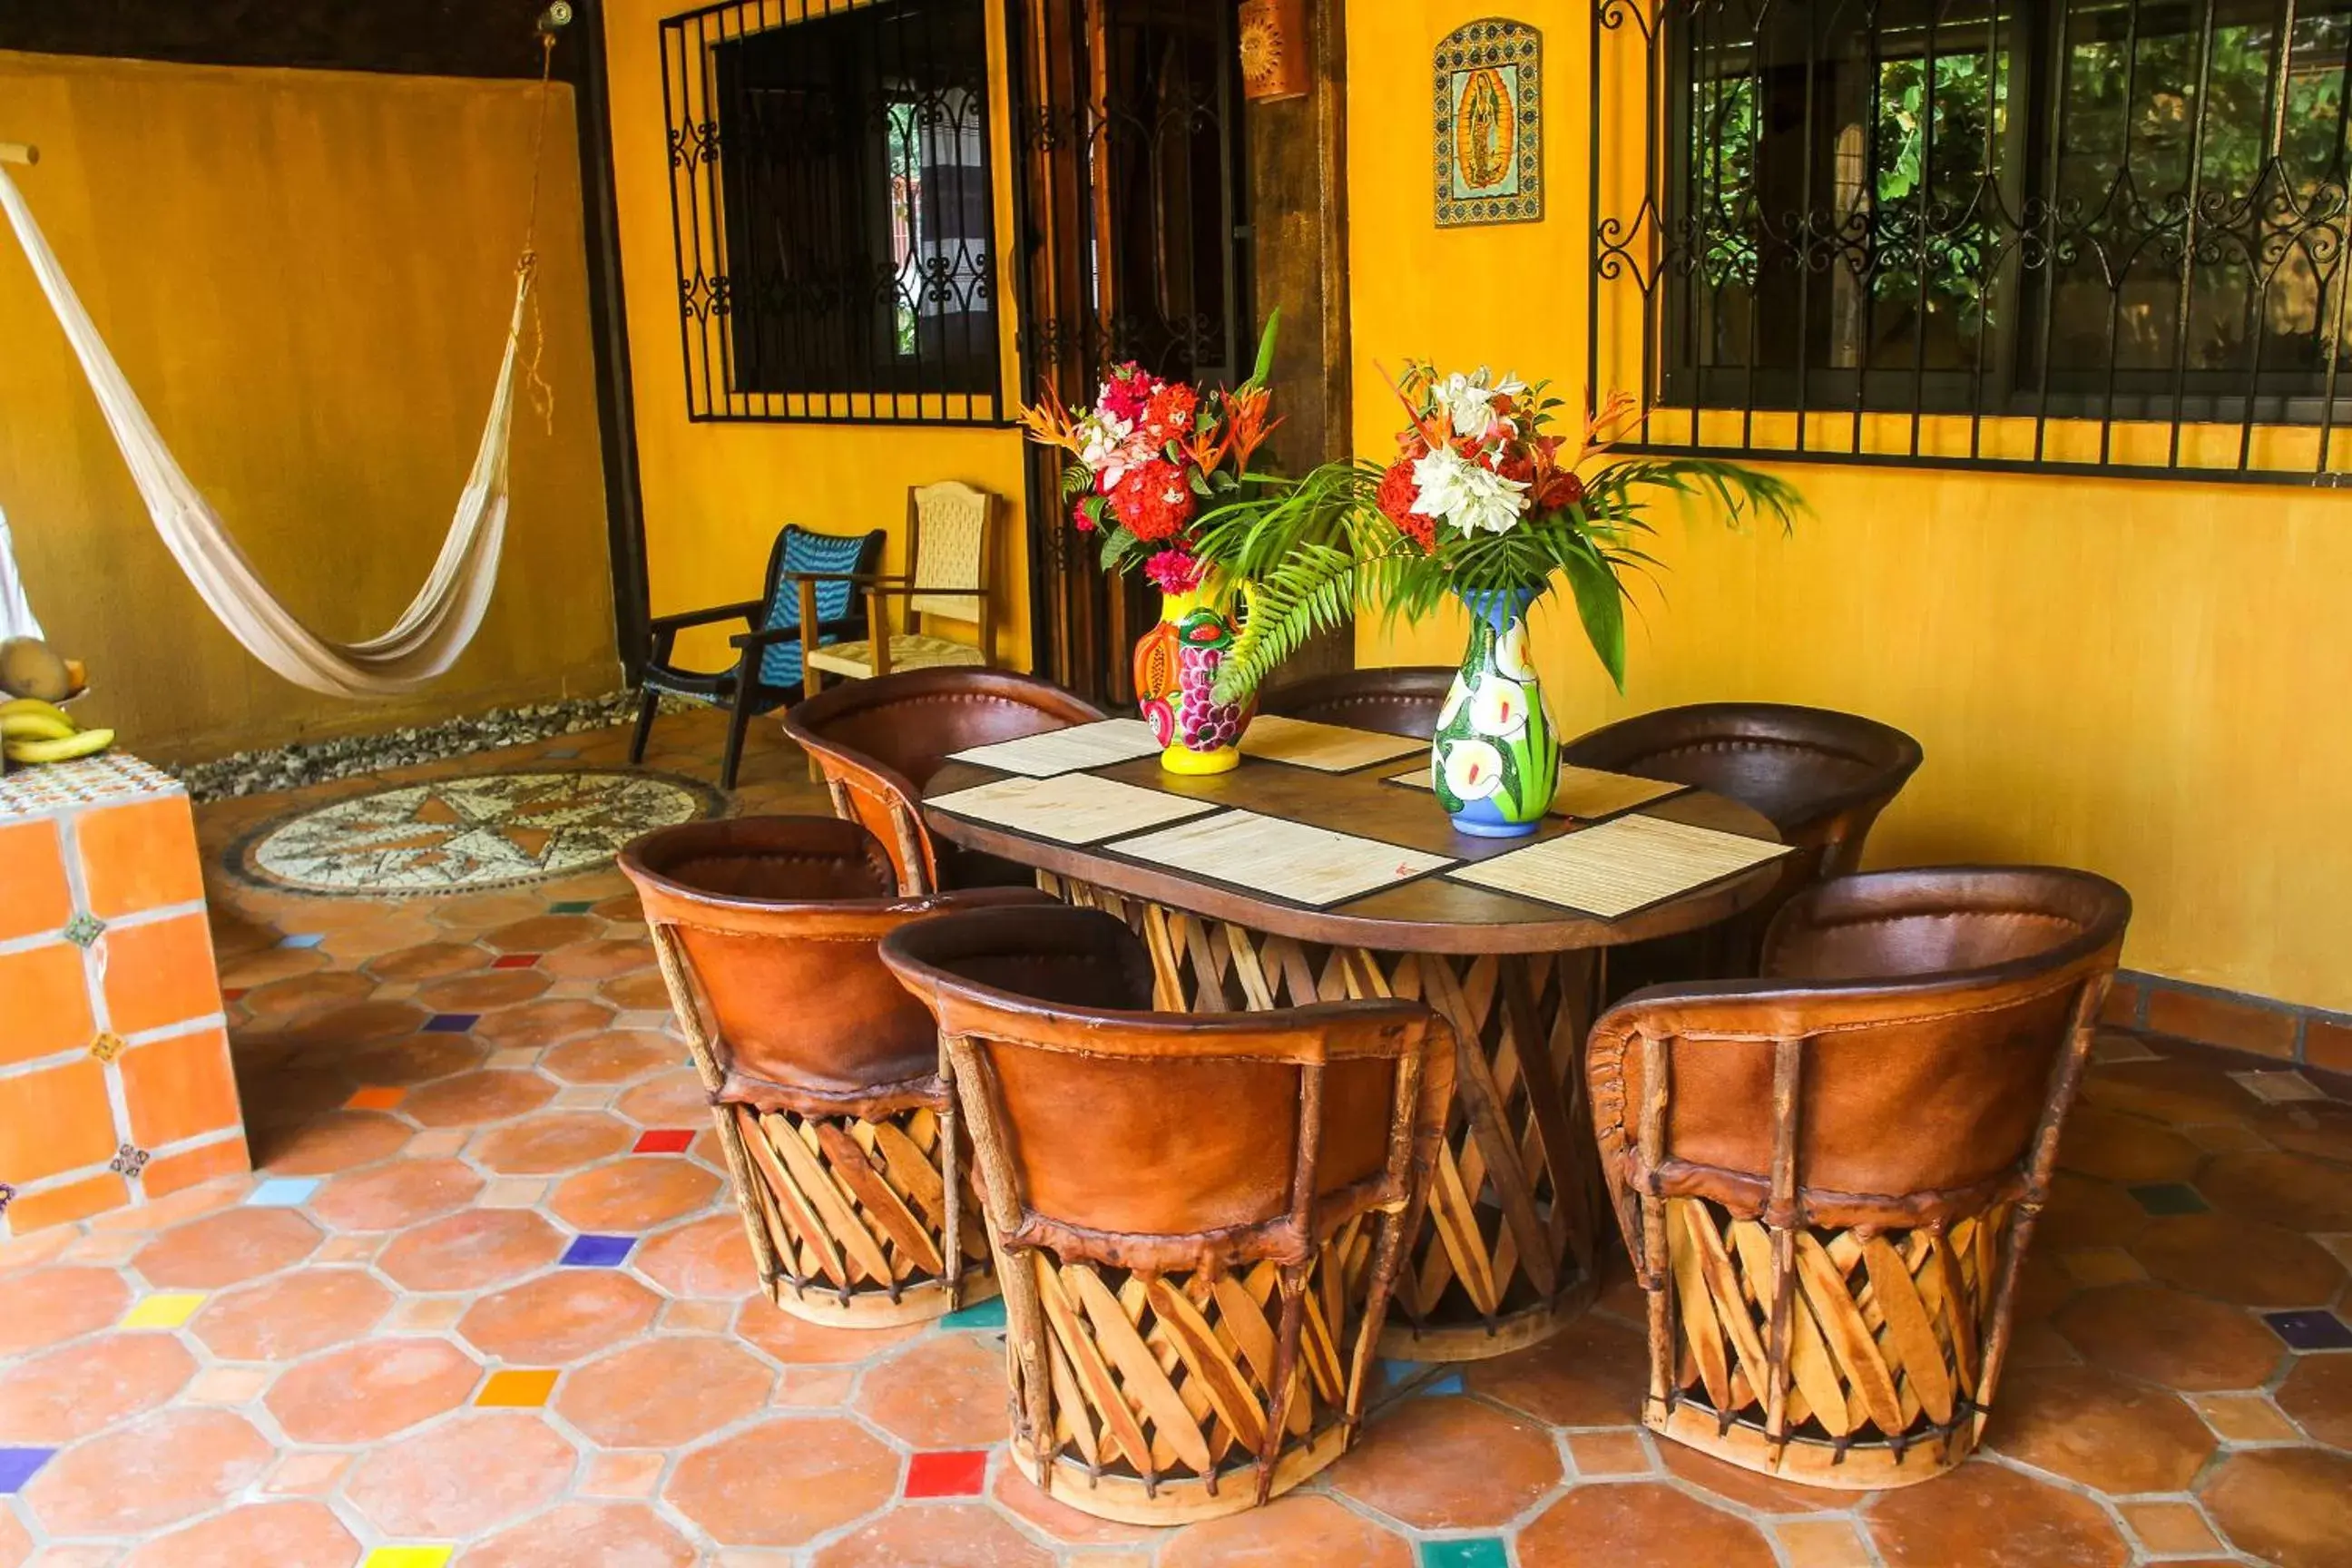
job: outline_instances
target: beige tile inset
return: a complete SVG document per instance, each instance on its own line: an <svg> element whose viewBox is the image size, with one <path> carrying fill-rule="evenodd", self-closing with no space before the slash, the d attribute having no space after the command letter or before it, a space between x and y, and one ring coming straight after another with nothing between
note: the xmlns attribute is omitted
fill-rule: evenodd
<svg viewBox="0 0 2352 1568"><path fill-rule="evenodd" d="M585 1479L579 1489L583 1496L604 1498L646 1498L655 1494L667 1457L659 1452L599 1452L591 1457Z"/></svg>
<svg viewBox="0 0 2352 1568"><path fill-rule="evenodd" d="M2083 1287L2089 1288L2140 1281L2147 1279L2146 1271L2137 1261L2121 1248L2090 1248L2065 1253L2061 1260L2067 1273Z"/></svg>
<svg viewBox="0 0 2352 1568"><path fill-rule="evenodd" d="M2300 1433L2265 1395L2242 1394L2189 1394L2191 1405L2219 1436L2230 1442L2273 1442L2300 1440Z"/></svg>
<svg viewBox="0 0 2352 1568"><path fill-rule="evenodd" d="M527 1068L536 1064L542 1048L535 1046L515 1046L503 1047L493 1051L488 1059L488 1065L494 1068Z"/></svg>
<svg viewBox="0 0 2352 1568"><path fill-rule="evenodd" d="M1577 1476L1587 1479L1649 1473L1654 1468L1651 1456L1635 1430L1570 1435L1567 1441Z"/></svg>
<svg viewBox="0 0 2352 1568"><path fill-rule="evenodd" d="M2212 1152L2230 1152L2265 1149L2271 1146L2268 1141L2252 1129L2237 1122L2188 1125L2179 1129L2182 1135L2200 1149Z"/></svg>
<svg viewBox="0 0 2352 1568"><path fill-rule="evenodd" d="M456 1155L463 1149L472 1131L466 1128L436 1128L421 1132L411 1141L403 1152L410 1158L447 1157Z"/></svg>
<svg viewBox="0 0 2352 1568"><path fill-rule="evenodd" d="M2352 1234L2321 1236L2315 1238L2344 1262L2348 1271L2352 1269Z"/></svg>
<svg viewBox="0 0 2352 1568"><path fill-rule="evenodd" d="M549 1184L545 1181L521 1178L498 1178L488 1183L477 1199L478 1206L488 1208L520 1209L533 1207L544 1196Z"/></svg>
<svg viewBox="0 0 2352 1568"><path fill-rule="evenodd" d="M2126 1524L2149 1552L2163 1554L2212 1552L2220 1548L2220 1542L2200 1510L2192 1504L2183 1501L2154 1501L2119 1505Z"/></svg>
<svg viewBox="0 0 2352 1568"><path fill-rule="evenodd" d="M1790 1568L1868 1568L1874 1561L1857 1526L1850 1521L1832 1519L1781 1521L1769 1527L1779 1538Z"/></svg>
<svg viewBox="0 0 2352 1568"><path fill-rule="evenodd" d="M262 1482L263 1492L278 1495L320 1495L331 1491L352 1463L352 1455L327 1453L297 1453L287 1456L274 1472Z"/></svg>
<svg viewBox="0 0 2352 1568"><path fill-rule="evenodd" d="M847 1369L788 1367L783 1373L774 1401L778 1405L806 1408L838 1406L847 1399L855 1383L856 1372Z"/></svg>
<svg viewBox="0 0 2352 1568"><path fill-rule="evenodd" d="M133 1232L125 1234L92 1234L82 1237L67 1247L59 1257L63 1262L117 1265L128 1262L149 1237Z"/></svg>
<svg viewBox="0 0 2352 1568"><path fill-rule="evenodd" d="M726 1333L738 1304L730 1300L676 1300L663 1311L659 1325L660 1331L666 1333Z"/></svg>
<svg viewBox="0 0 2352 1568"><path fill-rule="evenodd" d="M551 1102L554 1107L562 1109L602 1108L611 1100L613 1093L611 1086L594 1085L573 1085L560 1089Z"/></svg>
<svg viewBox="0 0 2352 1568"><path fill-rule="evenodd" d="M371 1260L382 1247L384 1238L379 1235L337 1235L329 1237L313 1256L313 1261L320 1263L359 1262Z"/></svg>
<svg viewBox="0 0 2352 1568"><path fill-rule="evenodd" d="M457 1321L469 1303L466 1296L412 1297L402 1300L395 1308L387 1325L394 1332L436 1333L446 1331Z"/></svg>
<svg viewBox="0 0 2352 1568"><path fill-rule="evenodd" d="M192 1403L206 1405L243 1405L257 1398L269 1384L274 1370L266 1367L218 1366L201 1373L187 1388L184 1397Z"/></svg>

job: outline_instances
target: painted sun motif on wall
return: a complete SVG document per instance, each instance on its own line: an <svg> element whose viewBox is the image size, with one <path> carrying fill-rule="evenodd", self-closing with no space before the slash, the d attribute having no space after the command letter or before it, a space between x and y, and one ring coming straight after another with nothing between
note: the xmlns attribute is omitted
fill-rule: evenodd
<svg viewBox="0 0 2352 1568"><path fill-rule="evenodd" d="M1438 45L1434 59L1436 220L1441 226L1534 221L1543 216L1540 93L1541 51L1539 32L1524 23L1489 17L1457 28Z"/></svg>

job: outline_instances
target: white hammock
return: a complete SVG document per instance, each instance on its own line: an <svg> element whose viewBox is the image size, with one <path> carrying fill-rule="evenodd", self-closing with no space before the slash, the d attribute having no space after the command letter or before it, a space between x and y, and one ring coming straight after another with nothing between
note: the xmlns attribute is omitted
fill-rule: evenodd
<svg viewBox="0 0 2352 1568"><path fill-rule="evenodd" d="M173 459L69 284L24 198L5 170L0 170L0 201L79 362L160 534L207 605L241 644L286 679L316 691L348 698L388 697L416 690L450 668L480 626L494 586L508 510L509 446L515 370L532 271L527 263L520 271L505 348L480 444L441 550L425 584L388 632L363 642L343 646L318 636L275 599L245 555Z"/></svg>

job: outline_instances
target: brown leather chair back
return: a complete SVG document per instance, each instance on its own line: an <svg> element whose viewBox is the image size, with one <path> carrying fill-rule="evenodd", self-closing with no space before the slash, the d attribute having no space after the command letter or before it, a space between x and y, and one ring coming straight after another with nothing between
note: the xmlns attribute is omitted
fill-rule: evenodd
<svg viewBox="0 0 2352 1568"><path fill-rule="evenodd" d="M929 1014L897 984L877 955L879 941L909 921L950 910L1044 900L1032 889L993 889L912 900L897 895L897 876L882 847L861 825L820 817L765 816L695 823L649 833L623 850L620 867L636 886L690 1037L698 1030L710 1053L714 1096L771 1109L861 1113L911 1098L940 1100L936 1032Z"/></svg>
<svg viewBox="0 0 2352 1568"><path fill-rule="evenodd" d="M951 754L970 748L1102 719L1103 711L1050 683L1007 671L939 668L835 685L794 708L783 720L784 731L816 760L833 795L837 816L863 824L886 847L904 893L926 893L956 885L956 878L942 873L941 858L953 859L953 846L937 846L923 826L919 808L922 788Z"/></svg>
<svg viewBox="0 0 2352 1568"><path fill-rule="evenodd" d="M1122 1267L1162 1270L1270 1258L1295 1263L1331 1227L1365 1209L1400 1205L1410 1189L1417 1131L1434 1148L1435 1130L1416 1121L1430 1082L1451 1089L1451 1037L1434 1013L1415 1001L1351 1001L1270 1013L1154 1014L1152 969L1145 946L1123 922L1101 911L1050 907L924 922L885 941L882 959L932 1011L957 1062L960 1092L990 1176L987 1128L995 1131L1020 1238Z"/></svg>
<svg viewBox="0 0 2352 1568"><path fill-rule="evenodd" d="M1398 667L1352 670L1310 678L1265 693L1262 700L1263 710L1281 716L1425 740L1432 736L1457 671L1441 667Z"/></svg>
<svg viewBox="0 0 2352 1568"><path fill-rule="evenodd" d="M1588 1071L1604 1171L1653 1310L1650 1426L1737 1464L1826 1485L1863 1487L1923 1479L1967 1457L1999 1381L2016 1278L2050 1184L2062 1121L2078 1084L2130 913L2124 889L2090 873L2042 868L1962 868L1874 873L1824 881L1792 899L1767 933L1761 979L1655 987L1629 996L1599 1020L1589 1041ZM1788 1328L1801 1289L1805 1321ZM1934 1439L1937 1457L1906 1453Z"/></svg>

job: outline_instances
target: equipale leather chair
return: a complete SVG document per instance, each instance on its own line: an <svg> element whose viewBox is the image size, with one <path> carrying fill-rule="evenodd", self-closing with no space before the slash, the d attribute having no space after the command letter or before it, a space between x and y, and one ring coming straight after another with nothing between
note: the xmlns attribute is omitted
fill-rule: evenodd
<svg viewBox="0 0 2352 1568"><path fill-rule="evenodd" d="M1262 710L1280 716L1425 740L1432 737L1457 672L1450 667L1398 667L1353 670L1312 678L1265 694Z"/></svg>
<svg viewBox="0 0 2352 1568"><path fill-rule="evenodd" d="M1731 921L1692 941L1672 939L1621 953L1612 972L1635 980L1752 974L1763 932L1782 904L1810 883L1858 869L1868 831L1924 760L1919 743L1899 730L1863 717L1814 708L1759 702L1718 702L1684 706L1643 714L1595 730L1562 746L1562 762L1578 766L1689 784L1743 803L1770 820L1784 842L1796 846L1766 898Z"/></svg>
<svg viewBox="0 0 2352 1568"><path fill-rule="evenodd" d="M2128 896L2109 880L2074 870L2018 868L1891 871L1834 879L1798 895L1769 929L1760 980L1657 987L1625 999L1591 1032L1587 1069L1603 1168L1647 1305L1650 1368L1642 1419L1656 1432L1736 1465L1812 1485L1859 1489L1917 1483L1961 1463L1981 1437L2005 1360L2018 1280L2130 913Z"/></svg>
<svg viewBox="0 0 2352 1568"><path fill-rule="evenodd" d="M1239 1512L1299 1483L1343 1453L1359 1426L1381 1326L1441 1138L1453 1078L1454 1041L1439 1017L1418 1002L1378 999L1245 1014L1154 1014L1152 970L1145 946L1119 920L1099 911L1058 907L950 917L907 926L884 942L883 960L936 1015L972 1139L1009 1317L1014 1458L1050 1495L1087 1513L1141 1524Z"/></svg>
<svg viewBox="0 0 2352 1568"><path fill-rule="evenodd" d="M926 1321L995 1293L930 1016L884 970L876 951L884 935L940 911L1047 902L1034 889L1003 889L906 900L884 848L859 825L821 817L766 816L688 824L645 835L624 850L619 863L638 890L677 1015L707 1090L763 1287L783 1311L835 1326L876 1327Z"/></svg>
<svg viewBox="0 0 2352 1568"><path fill-rule="evenodd" d="M1103 711L1049 682L1013 673L982 669L928 669L863 680L834 688L795 708L782 727L820 765L839 816L862 823L887 846L905 893L1029 879L1026 870L931 839L919 814L922 787L955 752L1105 718Z"/></svg>

